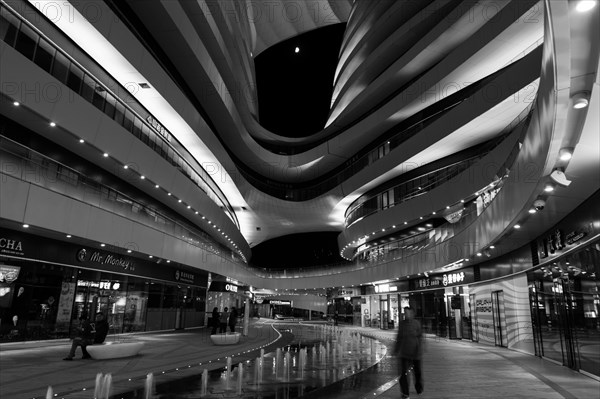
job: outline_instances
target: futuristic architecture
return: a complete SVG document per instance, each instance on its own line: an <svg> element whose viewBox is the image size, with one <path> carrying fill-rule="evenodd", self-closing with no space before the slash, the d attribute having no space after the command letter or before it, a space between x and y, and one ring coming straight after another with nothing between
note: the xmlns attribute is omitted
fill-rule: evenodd
<svg viewBox="0 0 600 399"><path fill-rule="evenodd" d="M0 341L63 339L81 312L103 310L121 332L152 331L207 326L213 308L244 308L247 317L335 318L344 324L392 330L402 318L402 308L410 303L428 333L514 349L550 359L587 374L600 376L600 358L594 350L600 342L600 139L599 108L600 6L597 1L555 0L309 0L187 1L97 0L74 2L0 0L0 163ZM261 123L270 111L262 84L275 72L263 72L259 59L278 70L310 54L302 38L337 28L342 34L327 90L328 108L317 132L266 128ZM296 94L269 100L299 118L283 117L290 129L314 115L290 100ZM285 87L300 76L291 75L269 83ZM275 50L287 52L291 61L272 59ZM319 99L296 95L308 108Z"/></svg>

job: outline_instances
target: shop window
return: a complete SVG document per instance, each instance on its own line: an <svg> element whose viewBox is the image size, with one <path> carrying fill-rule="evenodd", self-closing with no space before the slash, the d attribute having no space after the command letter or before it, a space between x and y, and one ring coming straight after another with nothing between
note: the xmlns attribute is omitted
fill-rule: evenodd
<svg viewBox="0 0 600 399"><path fill-rule="evenodd" d="M29 59L33 61L34 54L38 36L31 28L24 24L22 24L20 30L18 34L15 48L22 54Z"/></svg>
<svg viewBox="0 0 600 399"><path fill-rule="evenodd" d="M96 84L92 100L92 104L98 109L101 111L104 111L105 95L105 90L101 85L97 84Z"/></svg>
<svg viewBox="0 0 600 399"><path fill-rule="evenodd" d="M104 111L106 115L112 119L114 117L116 106L116 99L111 94L107 92L105 98L106 102Z"/></svg>
<svg viewBox="0 0 600 399"><path fill-rule="evenodd" d="M88 102L93 103L93 101L96 83L95 80L91 77L89 75L85 74L83 78L82 86L80 91L80 95Z"/></svg>
<svg viewBox="0 0 600 399"><path fill-rule="evenodd" d="M75 65L76 64L71 63L67 79L67 86L72 90L77 93L81 92L80 91L84 73L80 68Z"/></svg>
<svg viewBox="0 0 600 399"><path fill-rule="evenodd" d="M55 49L47 41L40 37L35 55L34 62L40 67L49 73L51 72L52 64L54 57Z"/></svg>
<svg viewBox="0 0 600 399"><path fill-rule="evenodd" d="M123 125L125 111L125 107L122 103L118 102L116 104L116 108L115 112L114 119L119 125Z"/></svg>
<svg viewBox="0 0 600 399"><path fill-rule="evenodd" d="M10 13L6 8L2 7L0 10L0 38L5 42L11 46L15 46L14 45L18 30L18 27L20 23L19 19Z"/></svg>
<svg viewBox="0 0 600 399"><path fill-rule="evenodd" d="M64 83L66 80L70 62L67 57L60 53L61 52L56 52L52 70L52 75L61 82Z"/></svg>
<svg viewBox="0 0 600 399"><path fill-rule="evenodd" d="M129 109L125 109L125 113L123 122L123 126L127 131L132 132L133 130L133 126L135 118L133 114Z"/></svg>

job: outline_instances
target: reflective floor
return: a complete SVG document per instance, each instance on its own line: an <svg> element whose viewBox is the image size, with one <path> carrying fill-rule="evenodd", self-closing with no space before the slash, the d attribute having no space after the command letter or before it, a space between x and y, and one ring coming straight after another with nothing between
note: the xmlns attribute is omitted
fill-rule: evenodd
<svg viewBox="0 0 600 399"><path fill-rule="evenodd" d="M277 333L269 323L253 324L248 334L238 345L223 347L212 344L205 329L136 335L126 339L145 342L141 355L123 359L62 361L69 348L69 341L0 345L0 398L46 398L49 385L56 398L93 398L97 373L111 374L111 398L164 398L237 397L237 364L242 363L243 374L242 397L273 398L396 398L400 397L396 377L396 359L389 353L396 331L354 327L340 327L344 339L329 340L329 351L327 341L320 342L315 332L311 338L306 327L273 324L283 332ZM436 398L596 398L600 389L600 381L555 363L521 352L456 340L442 340L428 337L424 363L425 390L420 399ZM263 347L267 361L263 365L260 382L254 364ZM228 356L232 356L232 372L227 390L224 373ZM358 342L360 346L358 363L346 351ZM206 368L207 394L202 393L202 373ZM311 377L312 383L297 383L301 373ZM153 376L151 395L145 388L150 372ZM353 334L357 332L366 337L356 342ZM366 336L378 339L383 345L373 343ZM375 349L371 354L365 353L372 344ZM307 348L304 356L297 350ZM281 348L278 360L277 348Z"/></svg>

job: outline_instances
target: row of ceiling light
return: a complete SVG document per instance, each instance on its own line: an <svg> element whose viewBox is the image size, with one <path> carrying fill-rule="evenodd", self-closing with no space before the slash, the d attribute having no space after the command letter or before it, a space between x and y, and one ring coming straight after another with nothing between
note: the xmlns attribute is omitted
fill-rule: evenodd
<svg viewBox="0 0 600 399"><path fill-rule="evenodd" d="M167 191L163 189L163 191L167 193L167 196L171 196L175 199L180 203L185 206L196 215L200 216L202 219L206 221L208 225L217 230L230 244L237 252L243 260L247 263L247 261L244 255L235 242L219 227L214 223L208 219L204 216L199 214L199 211L195 210L188 204L179 199L172 195L172 193ZM130 168L128 164L124 164L122 169L134 171L134 173L138 173L140 180L148 180L152 184L154 184L155 189L161 189L160 185L153 182L146 178L143 174L139 173L132 168ZM50 120L49 126L53 128L57 126L56 122ZM106 152L102 152L102 156L105 158L109 158L110 154ZM79 138L78 140L80 144L85 144L85 140L83 138ZM21 105L18 101L13 101L13 105L17 107ZM29 227L27 224L22 227ZM115 159L114 160L116 162L120 162ZM101 246L105 246L102 243ZM129 249L128 252L132 252Z"/></svg>

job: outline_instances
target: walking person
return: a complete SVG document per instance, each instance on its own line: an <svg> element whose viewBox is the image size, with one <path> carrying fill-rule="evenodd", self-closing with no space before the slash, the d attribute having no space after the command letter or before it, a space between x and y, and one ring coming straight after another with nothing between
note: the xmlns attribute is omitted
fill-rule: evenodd
<svg viewBox="0 0 600 399"><path fill-rule="evenodd" d="M238 314L237 309L234 307L233 306L230 314L229 319L228 325L229 323L230 330L232 333L235 332L235 327L237 322Z"/></svg>
<svg viewBox="0 0 600 399"><path fill-rule="evenodd" d="M227 329L229 316L228 307L225 307L223 312L221 313L220 318L220 333L226 333Z"/></svg>
<svg viewBox="0 0 600 399"><path fill-rule="evenodd" d="M421 394L424 388L422 374L422 360L423 342L421 325L418 321L414 319L414 309L405 306L404 310L405 318L400 322L394 354L398 357L398 368L400 376L400 388L403 399L409 399L409 385L408 374L412 366L414 374L414 381L417 394Z"/></svg>
<svg viewBox="0 0 600 399"><path fill-rule="evenodd" d="M62 360L70 361L74 359L75 353L77 347L80 346L83 354L82 359L88 359L92 357L89 354L86 349L87 345L91 345L93 344L95 332L92 325L88 319L88 315L87 311L82 311L80 318L80 325L78 329L78 336L74 338L71 347L70 351L67 357Z"/></svg>

